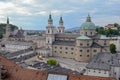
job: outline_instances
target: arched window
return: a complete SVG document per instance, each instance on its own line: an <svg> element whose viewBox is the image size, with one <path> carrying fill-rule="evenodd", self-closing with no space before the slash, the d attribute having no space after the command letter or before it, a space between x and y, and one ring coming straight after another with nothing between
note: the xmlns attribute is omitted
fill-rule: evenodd
<svg viewBox="0 0 120 80"><path fill-rule="evenodd" d="M61 30L58 31L61 32Z"/></svg>
<svg viewBox="0 0 120 80"><path fill-rule="evenodd" d="M49 33L50 33L49 29L48 32Z"/></svg>
<svg viewBox="0 0 120 80"><path fill-rule="evenodd" d="M90 34L92 35L92 31Z"/></svg>

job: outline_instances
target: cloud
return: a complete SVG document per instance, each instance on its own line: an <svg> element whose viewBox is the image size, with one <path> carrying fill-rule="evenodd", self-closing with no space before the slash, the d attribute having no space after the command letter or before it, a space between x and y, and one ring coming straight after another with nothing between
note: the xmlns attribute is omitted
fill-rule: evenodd
<svg viewBox="0 0 120 80"><path fill-rule="evenodd" d="M106 16L99 16L94 19L94 21L96 24L97 25L105 26L106 25L112 23L110 24L116 23L120 23L120 16L108 16L104 15Z"/></svg>
<svg viewBox="0 0 120 80"><path fill-rule="evenodd" d="M67 28L77 26L78 24L78 26L83 22L84 22L87 15L89 12L91 15L91 16L97 25L104 25L109 23L116 22L120 23L119 18L120 20L120 13L119 15L120 9L119 10L120 5L120 1L118 0L99 0L101 1L93 0L68 0L70 1L64 0L59 1L55 0L19 0L0 0L0 6L1 4L0 10L0 14L1 22L3 22L6 20L6 16L10 16L11 22L17 25L21 26L21 25L26 28L27 28L31 27L31 29L34 29L34 26L39 26L36 28L39 28L41 26L45 28L45 26L47 23L47 19L50 12L52 13L54 19L54 23L57 27L58 20L60 15L62 15L64 16L65 24ZM41 22L41 23L39 22L40 20Z"/></svg>

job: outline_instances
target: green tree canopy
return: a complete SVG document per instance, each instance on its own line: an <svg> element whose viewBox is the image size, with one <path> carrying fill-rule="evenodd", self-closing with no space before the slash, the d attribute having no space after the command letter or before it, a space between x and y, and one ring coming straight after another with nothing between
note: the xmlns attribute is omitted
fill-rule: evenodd
<svg viewBox="0 0 120 80"><path fill-rule="evenodd" d="M48 59L47 62L47 64L52 65L50 66L54 66L57 65L57 61L54 59Z"/></svg>
<svg viewBox="0 0 120 80"><path fill-rule="evenodd" d="M104 29L103 27L98 27L97 29L96 27L96 32L99 34L105 34Z"/></svg>
<svg viewBox="0 0 120 80"><path fill-rule="evenodd" d="M116 53L116 45L112 43L111 45L110 43L110 51L112 54Z"/></svg>
<svg viewBox="0 0 120 80"><path fill-rule="evenodd" d="M116 27L119 27L119 24L118 23L114 23L115 28Z"/></svg>
<svg viewBox="0 0 120 80"><path fill-rule="evenodd" d="M1 32L0 34L0 39L2 39L3 38L3 34Z"/></svg>
<svg viewBox="0 0 120 80"><path fill-rule="evenodd" d="M105 29L102 27L98 27L97 29L96 27L96 31L98 34L102 34L108 36L112 36L119 35L119 30L115 30L108 28L110 29Z"/></svg>

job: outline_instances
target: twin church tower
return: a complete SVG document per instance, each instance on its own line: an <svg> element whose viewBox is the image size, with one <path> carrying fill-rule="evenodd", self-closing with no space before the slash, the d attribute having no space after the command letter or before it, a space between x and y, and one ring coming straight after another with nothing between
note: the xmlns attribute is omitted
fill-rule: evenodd
<svg viewBox="0 0 120 80"><path fill-rule="evenodd" d="M46 27L46 48L51 49L52 49L52 44L55 40L55 34L59 33L57 34L63 34L64 32L65 26L64 28L64 23L61 15L59 22L59 25L56 31L56 28L53 24L53 20L51 15L50 13L48 21L48 25Z"/></svg>
<svg viewBox="0 0 120 80"><path fill-rule="evenodd" d="M93 56L100 52L109 52L109 38L108 38L104 35L100 35L96 33L96 28L97 28L93 22L92 23L91 18L89 14L88 15L86 18L86 20L80 27L80 33L78 34L72 34L74 33L67 34L64 32L65 26L64 28L64 23L62 19L62 17L60 17L59 24L56 31L55 25L54 27L53 25L53 21L50 13L48 20L48 23L46 27L46 48L48 52L47 53L46 52L47 56L51 56L58 57L74 59L74 60L82 62L86 62L90 60ZM39 54L43 54L45 53L41 53Z"/></svg>

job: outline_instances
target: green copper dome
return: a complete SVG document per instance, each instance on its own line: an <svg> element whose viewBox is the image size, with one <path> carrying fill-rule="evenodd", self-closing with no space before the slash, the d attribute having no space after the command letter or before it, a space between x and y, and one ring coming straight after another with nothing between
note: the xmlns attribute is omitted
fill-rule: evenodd
<svg viewBox="0 0 120 80"><path fill-rule="evenodd" d="M81 29L96 29L96 27L94 23L92 22L91 21L91 16L90 18L89 13L87 19L86 17L86 22L85 22L81 25Z"/></svg>
<svg viewBox="0 0 120 80"><path fill-rule="evenodd" d="M96 29L96 27L94 23L92 22L85 22L81 25L81 29Z"/></svg>

